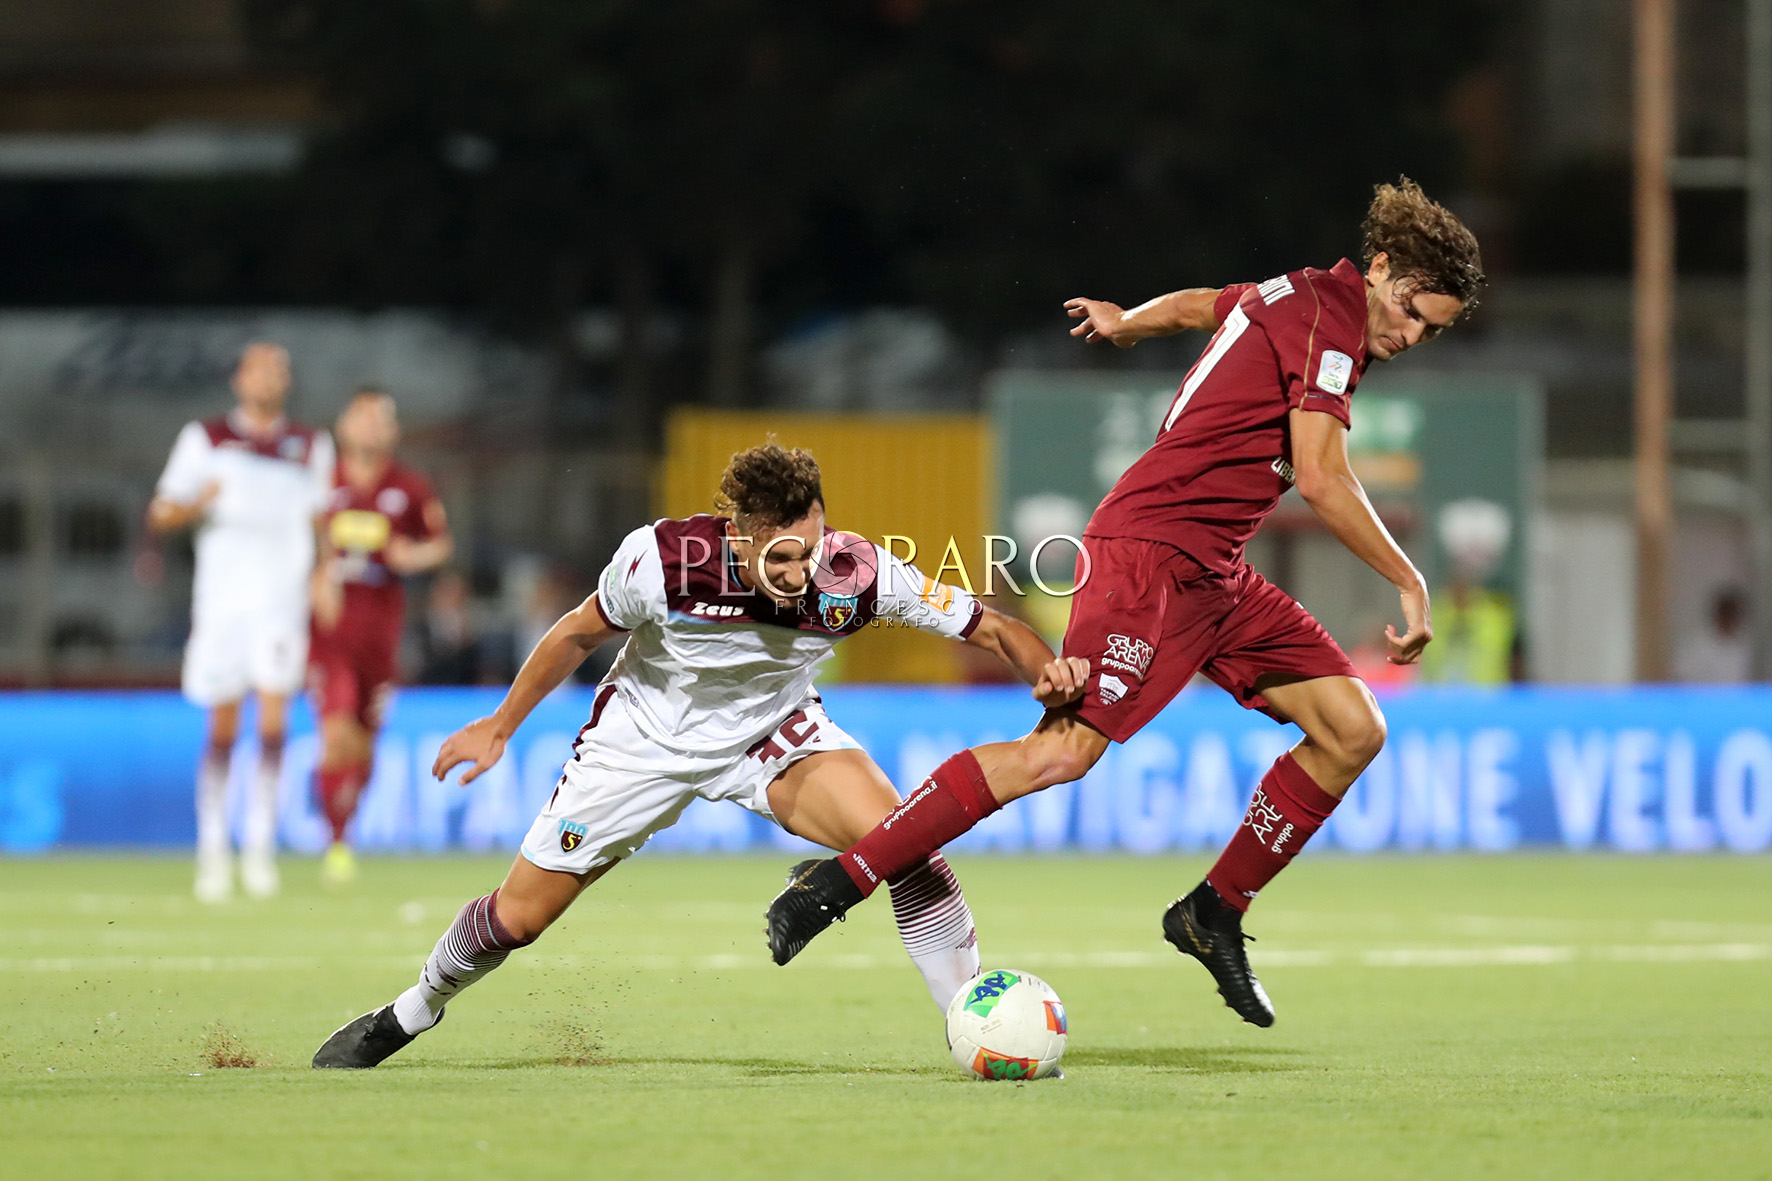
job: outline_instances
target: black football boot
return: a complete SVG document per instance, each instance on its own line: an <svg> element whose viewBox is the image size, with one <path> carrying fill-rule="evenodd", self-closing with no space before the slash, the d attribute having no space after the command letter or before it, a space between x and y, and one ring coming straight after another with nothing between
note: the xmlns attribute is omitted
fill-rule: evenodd
<svg viewBox="0 0 1772 1181"><path fill-rule="evenodd" d="M768 909L766 932L773 960L778 965L785 965L815 937L832 923L843 919L848 909L863 901L864 896L837 859L809 859L793 867L785 889L775 898Z"/></svg>
<svg viewBox="0 0 1772 1181"><path fill-rule="evenodd" d="M365 1069L374 1067L415 1039L417 1035L404 1032L394 1014L390 1004L354 1019L333 1033L319 1049L311 1062L314 1069Z"/></svg>
<svg viewBox="0 0 1772 1181"><path fill-rule="evenodd" d="M1165 912L1162 922L1163 936L1182 953L1200 960L1212 975L1227 1006L1247 1022L1264 1028L1274 1025L1275 1012L1263 986L1250 968L1243 943L1254 938L1241 931L1242 912L1224 903L1208 883L1202 882L1193 892L1175 901Z"/></svg>

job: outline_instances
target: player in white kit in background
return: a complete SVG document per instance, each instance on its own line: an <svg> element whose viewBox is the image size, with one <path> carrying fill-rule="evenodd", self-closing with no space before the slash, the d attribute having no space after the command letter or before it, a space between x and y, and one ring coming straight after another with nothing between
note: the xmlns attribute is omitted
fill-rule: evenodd
<svg viewBox="0 0 1772 1181"><path fill-rule="evenodd" d="M257 695L260 757L248 808L240 867L242 884L255 897L276 893L276 797L290 696L301 688L306 668L311 577L314 573L316 520L330 494L335 450L327 433L291 423L282 411L290 384L290 361L283 347L258 341L245 347L231 382L238 406L226 416L187 424L180 432L148 512L149 528L161 533L196 527L192 622L181 683L186 698L209 711L206 749L197 774L197 897L206 902L224 901L233 891L233 867L226 815L227 786L241 703L249 692Z"/></svg>
<svg viewBox="0 0 1772 1181"><path fill-rule="evenodd" d="M842 850L898 805L898 795L884 773L825 712L813 681L838 641L872 624L910 626L989 650L1021 677L1050 708L1075 700L1089 675L1085 660L1057 658L1033 630L961 590L935 582L860 536L826 529L818 468L810 455L770 444L736 454L721 482L721 507L731 515L665 519L636 530L619 547L591 597L559 621L530 655L496 714L468 725L444 742L433 770L439 778L466 761L465 784L495 765L522 719L600 644L625 632L627 644L600 688L553 796L537 818L501 888L467 904L436 946L412 989L336 1031L314 1056L315 1068L371 1068L436 1024L450 998L536 939L594 881L672 823L696 797L735 802L814 842ZM979 956L971 914L947 863L938 852L889 883L901 937L939 1009L979 970Z"/></svg>

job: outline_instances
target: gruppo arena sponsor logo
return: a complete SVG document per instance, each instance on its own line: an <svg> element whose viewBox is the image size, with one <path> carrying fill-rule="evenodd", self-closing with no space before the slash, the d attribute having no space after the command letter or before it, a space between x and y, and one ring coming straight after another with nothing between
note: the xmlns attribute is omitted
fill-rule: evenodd
<svg viewBox="0 0 1772 1181"><path fill-rule="evenodd" d="M1102 664L1142 678L1146 672L1154 655L1154 647L1146 641L1119 634L1109 634L1107 650L1102 657Z"/></svg>

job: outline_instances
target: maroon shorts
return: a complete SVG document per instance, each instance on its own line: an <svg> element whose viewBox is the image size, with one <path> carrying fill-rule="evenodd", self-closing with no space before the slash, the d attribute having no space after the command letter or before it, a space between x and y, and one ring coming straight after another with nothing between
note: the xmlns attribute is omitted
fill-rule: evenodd
<svg viewBox="0 0 1772 1181"><path fill-rule="evenodd" d="M354 717L365 728L375 732L380 727L397 678L397 634L392 641L333 635L324 639L314 636L309 667L309 689L316 712L320 717L343 715Z"/></svg>
<svg viewBox="0 0 1772 1181"><path fill-rule="evenodd" d="M1114 741L1124 741L1150 721L1200 671L1246 706L1278 717L1254 688L1261 677L1275 674L1302 679L1358 675L1341 647L1300 604L1245 565L1230 575L1212 573L1174 547L1141 539L1085 537L1089 576L1074 598L1062 653L1091 661L1086 694L1074 709L1082 719Z"/></svg>

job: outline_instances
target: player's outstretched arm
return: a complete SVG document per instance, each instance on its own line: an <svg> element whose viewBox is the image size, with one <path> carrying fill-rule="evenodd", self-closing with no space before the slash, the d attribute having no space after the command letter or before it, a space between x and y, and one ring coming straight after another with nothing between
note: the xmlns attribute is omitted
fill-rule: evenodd
<svg viewBox="0 0 1772 1181"><path fill-rule="evenodd" d="M1188 330L1215 331L1219 325L1215 307L1221 288L1193 288L1162 295L1130 310L1123 310L1118 304L1084 298L1071 299L1064 304L1071 318L1084 321L1071 329L1071 336L1081 336L1087 341L1103 340L1121 348L1129 348L1142 339L1171 335Z"/></svg>
<svg viewBox="0 0 1772 1181"><path fill-rule="evenodd" d="M1331 534L1398 589L1407 630L1400 634L1387 624L1391 662L1401 664L1415 663L1432 637L1427 590L1422 576L1388 531L1373 508L1349 462L1345 425L1329 413L1295 408L1289 412L1296 488Z"/></svg>
<svg viewBox="0 0 1772 1181"><path fill-rule="evenodd" d="M436 569L449 561L454 554L453 538L448 526L445 509L440 499L433 497L424 504L422 511L428 537L417 539L397 536L390 539L385 552L385 559L390 569L403 576L423 573Z"/></svg>
<svg viewBox="0 0 1772 1181"><path fill-rule="evenodd" d="M982 613L978 625L965 642L994 654L1032 688L1035 699L1048 708L1059 708L1076 700L1084 693L1089 670L1088 660L1080 658L1056 656L1037 632L1023 622L980 603Z"/></svg>
<svg viewBox="0 0 1772 1181"><path fill-rule="evenodd" d="M465 786L496 764L508 741L535 706L576 670L590 652L619 632L604 620L594 594L552 626L525 661L495 714L476 720L449 737L442 746L431 771L439 781L458 765L469 761L473 764L460 778Z"/></svg>

